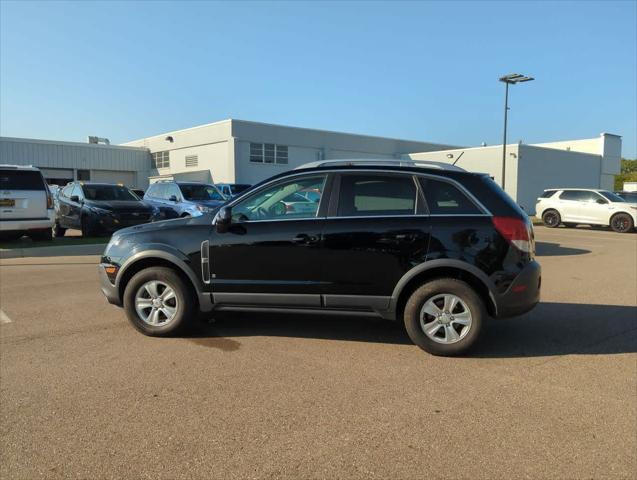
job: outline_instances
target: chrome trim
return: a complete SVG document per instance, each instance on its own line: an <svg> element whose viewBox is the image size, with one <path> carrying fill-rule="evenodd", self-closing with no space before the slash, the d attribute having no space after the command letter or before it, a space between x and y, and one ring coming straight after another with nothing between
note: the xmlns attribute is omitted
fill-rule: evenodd
<svg viewBox="0 0 637 480"><path fill-rule="evenodd" d="M211 280L211 275L209 257L209 242L210 241L206 240L201 243L201 251L200 249L201 257L201 266L202 280L204 284L210 284Z"/></svg>

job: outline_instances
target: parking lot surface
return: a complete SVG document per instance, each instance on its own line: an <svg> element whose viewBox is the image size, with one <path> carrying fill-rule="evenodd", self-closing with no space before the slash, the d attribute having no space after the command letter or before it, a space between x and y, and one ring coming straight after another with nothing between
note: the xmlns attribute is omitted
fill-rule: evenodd
<svg viewBox="0 0 637 480"><path fill-rule="evenodd" d="M145 337L129 327L122 310L107 304L100 291L96 271L97 256L0 260L0 478L250 478L277 477L300 478L633 478L637 470L637 235L585 229L536 229L538 256L543 268L542 304L524 317L491 322L478 348L466 358L441 358L428 355L412 345L402 328L389 322L343 317L244 314L225 317L197 329L190 338L157 339Z"/></svg>

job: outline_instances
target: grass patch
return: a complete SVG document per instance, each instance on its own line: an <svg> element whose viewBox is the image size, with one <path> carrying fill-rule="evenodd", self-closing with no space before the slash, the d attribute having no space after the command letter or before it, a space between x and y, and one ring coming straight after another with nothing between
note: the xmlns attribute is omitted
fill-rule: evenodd
<svg viewBox="0 0 637 480"><path fill-rule="evenodd" d="M20 239L12 241L0 241L0 249L21 249L41 247L66 246L96 244L107 244L111 237L67 237L55 238L51 241L32 241L29 237L24 237Z"/></svg>

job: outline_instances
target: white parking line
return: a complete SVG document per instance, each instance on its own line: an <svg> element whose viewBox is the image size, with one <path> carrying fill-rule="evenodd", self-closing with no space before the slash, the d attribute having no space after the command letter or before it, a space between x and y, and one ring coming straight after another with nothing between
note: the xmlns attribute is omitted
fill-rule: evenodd
<svg viewBox="0 0 637 480"><path fill-rule="evenodd" d="M0 324L5 324L12 323L12 321L8 316L3 310L0 310Z"/></svg>

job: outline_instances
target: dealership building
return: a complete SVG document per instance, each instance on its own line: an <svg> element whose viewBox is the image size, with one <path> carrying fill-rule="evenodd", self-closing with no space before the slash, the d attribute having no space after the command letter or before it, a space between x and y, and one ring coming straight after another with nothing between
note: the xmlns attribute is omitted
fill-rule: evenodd
<svg viewBox="0 0 637 480"><path fill-rule="evenodd" d="M223 183L255 183L278 173L318 160L361 158L419 160L453 163L467 170L488 173L501 185L502 146L467 147L293 127L230 119L205 125L160 134L117 145L65 142L0 137L0 163L39 166L50 183L63 184L72 180L114 182L144 188L151 182L161 179ZM534 213L535 198L547 187L583 187L612 189L614 176L620 172L621 136L603 133L596 138L529 145L520 142L506 147L507 160L505 189L528 213Z"/></svg>

